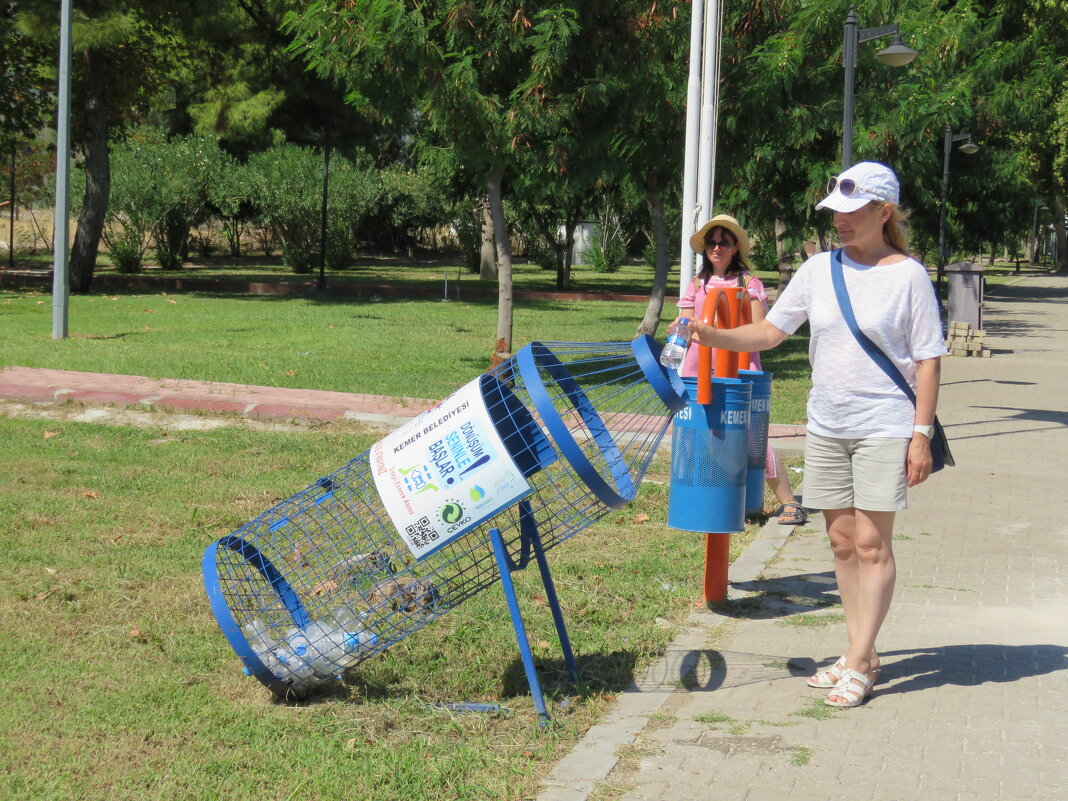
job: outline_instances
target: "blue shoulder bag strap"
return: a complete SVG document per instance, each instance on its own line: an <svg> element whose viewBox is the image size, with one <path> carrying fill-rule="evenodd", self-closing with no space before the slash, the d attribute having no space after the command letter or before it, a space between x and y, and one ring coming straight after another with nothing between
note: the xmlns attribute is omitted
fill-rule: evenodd
<svg viewBox="0 0 1068 801"><path fill-rule="evenodd" d="M904 393L915 406L917 397L901 373L884 352L860 330L854 315L844 278L841 253L843 249L839 248L832 252L831 267L832 283L843 318L854 337L869 356L894 382Z"/></svg>

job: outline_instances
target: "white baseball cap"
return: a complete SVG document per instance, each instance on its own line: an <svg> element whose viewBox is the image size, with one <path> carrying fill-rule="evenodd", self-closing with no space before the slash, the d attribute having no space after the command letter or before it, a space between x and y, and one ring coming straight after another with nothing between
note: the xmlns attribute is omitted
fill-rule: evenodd
<svg viewBox="0 0 1068 801"><path fill-rule="evenodd" d="M828 195L816 205L816 209L828 208L847 213L857 210L873 200L898 204L900 193L898 180L895 174L888 166L875 162L859 162L829 181L827 188Z"/></svg>

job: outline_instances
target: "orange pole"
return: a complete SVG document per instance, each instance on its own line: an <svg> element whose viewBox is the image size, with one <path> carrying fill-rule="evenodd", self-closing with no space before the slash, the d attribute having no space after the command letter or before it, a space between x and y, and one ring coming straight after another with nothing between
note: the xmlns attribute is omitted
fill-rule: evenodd
<svg viewBox="0 0 1068 801"><path fill-rule="evenodd" d="M707 296L702 308L701 321L717 328L732 328L732 315L731 302L726 292L718 288L714 293ZM697 379L698 395L697 402L706 406L712 402L712 361L711 348L699 345L698 352L698 374ZM733 352L721 348L716 350L716 364L715 375L722 377L737 377L736 361Z"/></svg>
<svg viewBox="0 0 1068 801"><path fill-rule="evenodd" d="M704 603L712 602L721 603L727 600L728 573L730 541L730 533L707 533L705 551L704 596Z"/></svg>
<svg viewBox="0 0 1068 801"><path fill-rule="evenodd" d="M737 358L735 352L723 349L717 349L715 376L725 378L737 378ZM719 320L717 314L717 328L737 328L739 316L739 297L737 292L732 289L721 290L726 297L729 316Z"/></svg>
<svg viewBox="0 0 1068 801"><path fill-rule="evenodd" d="M728 290L735 296L735 303L732 303L732 317L733 327L739 327L753 322L752 304L747 291L743 286ZM750 352L738 351L735 357L735 370L748 370L750 362ZM737 377L736 371L732 377Z"/></svg>

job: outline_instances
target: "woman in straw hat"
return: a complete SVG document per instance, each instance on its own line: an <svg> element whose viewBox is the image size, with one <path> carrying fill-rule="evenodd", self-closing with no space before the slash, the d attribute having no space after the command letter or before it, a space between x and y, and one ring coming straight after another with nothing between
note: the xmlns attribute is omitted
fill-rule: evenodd
<svg viewBox="0 0 1068 801"><path fill-rule="evenodd" d="M810 326L809 356L812 366L812 387L807 406L805 505L822 509L835 560L836 577L846 620L847 650L835 664L809 678L810 687L831 688L825 703L838 707L856 707L870 695L879 670L875 642L892 600L896 576L892 539L895 512L907 508L907 488L925 481L933 467L930 447L940 373L940 357L946 353L937 303L926 269L908 255L896 174L883 164L862 161L831 180L826 197L815 208L832 208L841 250L815 255L804 263L763 320L734 329L717 330L696 322L692 336L703 345L741 351L772 349L807 321ZM915 392L916 406L860 345L845 321L832 283L832 260L839 261L858 327L891 359Z"/></svg>
<svg viewBox="0 0 1068 801"><path fill-rule="evenodd" d="M752 274L748 259L750 244L747 233L733 216L722 214L712 218L690 238L691 248L701 255L702 267L678 302L681 316L699 320L707 295L721 288L744 286L748 291L752 308L753 320L763 320L768 307L767 294L761 280ZM785 525L800 525L807 522L807 515L793 493L782 459L768 443L766 464L766 480L781 505L774 513L779 523ZM683 377L697 376L698 345L695 341L687 349L680 372ZM761 370L760 353L752 352L748 369Z"/></svg>

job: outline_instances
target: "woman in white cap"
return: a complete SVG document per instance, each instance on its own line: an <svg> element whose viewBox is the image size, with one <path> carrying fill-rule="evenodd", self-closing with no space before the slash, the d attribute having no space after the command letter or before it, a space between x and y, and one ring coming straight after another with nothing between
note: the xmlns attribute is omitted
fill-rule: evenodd
<svg viewBox="0 0 1068 801"><path fill-rule="evenodd" d="M940 357L946 353L937 303L926 269L908 255L897 177L886 165L862 161L830 181L827 195L816 207L832 209L841 250L815 255L802 265L764 320L740 328L718 330L696 322L692 336L703 345L741 351L772 349L808 320L810 327L809 355L812 366L812 387L807 406L805 505L822 510L835 559L835 572L846 620L847 650L835 664L809 678L809 686L831 689L825 703L838 707L858 706L870 695L879 670L875 642L891 602L897 575L891 541L896 511L907 508L906 489L925 481L932 467L930 444L940 376ZM844 319L832 283L832 259L839 259L857 325L892 361L915 391L915 406L859 344Z"/></svg>
<svg viewBox="0 0 1068 801"><path fill-rule="evenodd" d="M713 217L690 237L691 248L701 256L702 268L679 300L680 316L699 320L707 295L717 289L742 286L746 288L750 298L753 320L763 320L768 308L768 300L764 284L752 273L748 259L750 244L747 232L733 216L722 214ZM807 522L807 514L794 495L781 458L769 443L766 456L766 480L781 505L775 514L779 523L785 525L801 525ZM698 345L695 341L687 349L680 372L682 377L697 377ZM759 353L753 352L750 356L749 370L762 370Z"/></svg>

